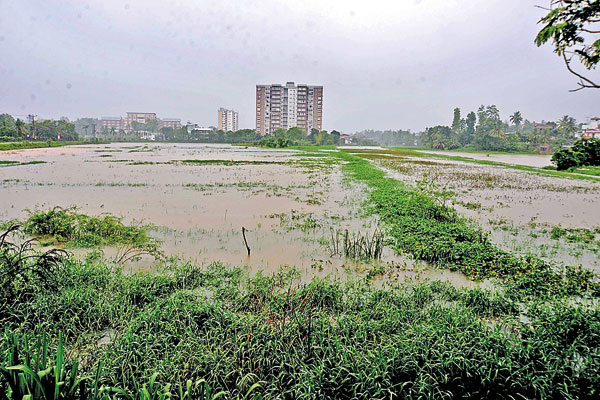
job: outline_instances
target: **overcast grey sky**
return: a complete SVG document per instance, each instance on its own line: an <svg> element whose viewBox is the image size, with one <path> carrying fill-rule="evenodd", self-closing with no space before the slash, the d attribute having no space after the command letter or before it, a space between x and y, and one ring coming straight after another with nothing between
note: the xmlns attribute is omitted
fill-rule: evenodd
<svg viewBox="0 0 600 400"><path fill-rule="evenodd" d="M0 111L21 115L33 113L45 118L121 115L128 111L156 112L161 117L177 117L204 125L216 125L218 106L233 108L240 112L240 127L254 128L255 84L292 82L324 85L324 128L349 132L365 129L420 129L439 124L451 124L453 107L460 107L464 114L482 104L497 104L504 119L517 109L529 120L555 120L568 113L580 120L600 113L600 89L568 93L577 83L548 45L539 49L533 43L542 11L533 6L549 0L296 0L288 1L260 0L172 1L166 0L0 0Z"/></svg>

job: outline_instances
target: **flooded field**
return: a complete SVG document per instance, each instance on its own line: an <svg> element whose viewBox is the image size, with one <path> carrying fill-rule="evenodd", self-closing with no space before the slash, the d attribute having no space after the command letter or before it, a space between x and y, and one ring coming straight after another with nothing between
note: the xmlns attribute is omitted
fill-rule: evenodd
<svg viewBox="0 0 600 400"><path fill-rule="evenodd" d="M600 271L600 183L545 176L494 166L431 158L395 156L374 150L374 154L365 156L388 171L391 176L415 186L453 207L490 233L492 241L503 249L520 254L534 254L548 261L575 265L579 264ZM522 165L543 165L544 156L521 156L492 155L498 157L496 161L509 162L513 161ZM475 159L477 154L467 154Z"/></svg>
<svg viewBox="0 0 600 400"><path fill-rule="evenodd" d="M482 160L498 162L509 164L524 165L534 167L543 167L551 165L551 155L523 154L490 153L473 153L449 151L445 151L427 150L426 153L432 153L451 156L456 156L469 158L477 160Z"/></svg>
<svg viewBox="0 0 600 400"><path fill-rule="evenodd" d="M379 262L355 262L340 256L332 256L335 237L372 234L378 229L376 218L364 216L361 205L365 198L362 186L344 179L339 163L327 157L310 157L293 150L278 151L220 145L174 144L121 144L95 145L7 152L2 155L2 160L14 161L20 164L0 169L0 220L24 219L27 209L78 206L80 212L92 215L107 213L122 217L126 223L137 221L152 224L151 234L162 242L161 248L167 256L174 256L205 264L218 260L233 265L246 265L253 271L274 272L285 266L296 266L307 276L354 271L384 270L381 265L395 265L388 277L399 279L425 277L450 280L461 286L473 284L457 273L431 269L410 259L398 256L386 247ZM137 269L151 269L155 262L148 257L128 266ZM248 256L242 235L242 227L246 229L246 238L252 253ZM115 249L105 248L105 255L114 255ZM74 253L83 255L86 251L73 248Z"/></svg>
<svg viewBox="0 0 600 400"><path fill-rule="evenodd" d="M151 224L151 235L159 240L165 255L205 264L218 260L233 265L246 265L253 271L277 271L283 266L297 267L306 276L363 271L397 279L428 278L450 280L461 286L473 284L458 273L430 268L409 258L397 255L387 246L378 262L357 262L335 254L334 244L347 230L349 235L373 235L379 227L376 217L364 215L362 204L366 198L363 186L344 178L339 160L328 157L325 151L320 158L296 150L269 150L219 145L177 144L119 144L7 151L1 156L6 166L0 168L0 220L24 219L27 209L78 206L80 212L92 215L111 214L122 217L126 223L139 222ZM499 167L432 158L391 156L380 148L366 155L396 178L438 197L490 233L493 242L503 249L520 254L534 254L551 261L600 269L600 209L599 205L600 183L549 177ZM150 269L157 263L147 256L128 266L135 269ZM246 229L246 238L252 253L248 256L242 234L242 227ZM531 165L539 156L527 161L521 155L519 161ZM106 256L114 255L116 249L104 248ZM70 249L83 256L88 250Z"/></svg>

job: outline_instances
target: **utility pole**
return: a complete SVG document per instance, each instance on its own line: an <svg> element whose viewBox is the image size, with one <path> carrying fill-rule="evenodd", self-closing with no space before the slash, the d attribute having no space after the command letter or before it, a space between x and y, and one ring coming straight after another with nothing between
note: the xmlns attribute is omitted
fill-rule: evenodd
<svg viewBox="0 0 600 400"><path fill-rule="evenodd" d="M34 140L36 139L35 130L35 119L36 115L30 114L29 113L28 118L32 126L31 135L32 139Z"/></svg>
<svg viewBox="0 0 600 400"><path fill-rule="evenodd" d="M92 131L94 140L96 140L96 124L92 124Z"/></svg>

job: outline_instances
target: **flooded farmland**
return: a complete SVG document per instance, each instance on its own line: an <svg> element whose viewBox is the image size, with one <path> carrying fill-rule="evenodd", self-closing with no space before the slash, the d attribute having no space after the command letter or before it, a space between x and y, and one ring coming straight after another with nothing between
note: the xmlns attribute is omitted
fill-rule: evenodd
<svg viewBox="0 0 600 400"><path fill-rule="evenodd" d="M140 222L151 224L151 235L159 240L165 255L205 264L217 261L233 265L247 266L253 271L273 272L287 266L299 268L306 277L373 269L373 263L352 261L332 254L333 239L348 231L349 235L374 233L378 228L376 218L364 216L362 204L366 198L361 185L344 179L339 163L323 154L317 157L294 150L268 150L220 145L174 144L118 144L94 145L6 152L1 158L23 164L34 161L39 163L0 168L0 220L22 219L27 216L26 209L78 206L80 212L91 215L112 214L123 218L125 223ZM430 278L450 280L461 286L473 284L456 272L431 269L413 260L396 255L386 246L377 265L394 265L392 276L396 279ZM127 266L136 269L151 269L156 264L149 256ZM252 253L248 256L242 233L242 227L246 229L246 239ZM104 248L106 256L114 255L116 249ZM71 249L77 254L85 254L82 249Z"/></svg>
<svg viewBox="0 0 600 400"><path fill-rule="evenodd" d="M364 187L343 177L340 161L327 156L327 152L310 154L294 150L269 150L221 145L175 144L117 144L23 150L4 153L2 159L16 163L0 169L0 220L24 219L27 210L77 206L80 212L92 215L112 214L123 218L126 223L138 222L150 224L150 234L159 241L165 255L204 264L219 261L232 265L248 266L252 271L274 272L283 267L297 267L305 277L371 270L376 265L394 279L428 278L449 280L462 287L473 284L458 273L430 268L407 257L397 255L387 246L378 262L357 262L331 253L335 239L344 233L368 235L379 229L376 217L363 215ZM549 261L600 269L598 231L600 223L599 183L549 177L494 166L422 157L398 157L382 154L383 149L374 149L372 154L363 154L396 178L430 193L444 192L451 193L444 201L483 228L500 248L519 254L534 254ZM152 269L157 262L148 256L128 265L134 269ZM248 256L241 228L246 228L246 239L252 253ZM106 256L114 255L116 249L104 248ZM539 156L533 156L529 163L539 163ZM87 250L70 249L83 256Z"/></svg>
<svg viewBox="0 0 600 400"><path fill-rule="evenodd" d="M384 169L393 177L418 187L455 208L462 214L491 234L492 241L501 248L522 255L533 254L551 262L580 265L600 271L600 182L594 182L554 177L489 165L435 158L399 156L375 149L372 154L362 154ZM549 161L549 157L534 155L508 155L494 154L494 161L534 166L546 165L543 160ZM481 155L468 153L469 158L476 158ZM450 151L450 155L461 155Z"/></svg>

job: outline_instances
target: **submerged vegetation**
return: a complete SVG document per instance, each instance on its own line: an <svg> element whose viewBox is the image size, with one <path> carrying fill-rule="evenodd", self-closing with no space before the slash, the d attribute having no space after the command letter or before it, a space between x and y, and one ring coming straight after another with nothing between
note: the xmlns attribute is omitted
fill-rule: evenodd
<svg viewBox="0 0 600 400"><path fill-rule="evenodd" d="M35 160L33 161L19 162L19 161L0 160L0 167L16 166L29 165L42 164L46 162L44 161Z"/></svg>
<svg viewBox="0 0 600 400"><path fill-rule="evenodd" d="M576 169L564 170L558 171L555 167L549 166L540 168L526 165L513 164L490 160L477 159L463 156L459 156L429 152L418 151L412 148L394 148L392 149L377 149L376 154L373 150L359 149L347 150L353 154L360 154L364 157L372 157L374 153L380 158L383 156L391 158L406 157L412 157L442 159L494 166L534 173L540 175L598 182L600 177L592 175L598 175L592 167L587 173ZM421 161L434 164L434 161ZM413 164L417 161L411 161Z"/></svg>
<svg viewBox="0 0 600 400"><path fill-rule="evenodd" d="M357 260L365 260L372 259L377 260L381 258L385 242L384 234L380 229L375 229L373 234L350 233L346 229L343 233L338 230L332 231L331 235L331 239L328 246L331 256L338 255Z"/></svg>

